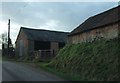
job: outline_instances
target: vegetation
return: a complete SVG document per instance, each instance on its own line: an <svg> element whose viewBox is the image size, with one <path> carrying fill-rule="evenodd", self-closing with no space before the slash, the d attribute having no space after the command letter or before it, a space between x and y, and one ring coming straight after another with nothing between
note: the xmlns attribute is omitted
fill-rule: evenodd
<svg viewBox="0 0 120 83"><path fill-rule="evenodd" d="M45 66L63 74L69 77L69 79L73 80L88 81L111 81L119 80L119 74L118 69L119 64L118 61L120 53L120 39L113 39L115 40L107 41L103 40L95 42L96 43L83 43L67 45L62 49L61 49L59 53L51 62L46 65L43 66Z"/></svg>
<svg viewBox="0 0 120 83"><path fill-rule="evenodd" d="M118 60L119 60L120 52L120 39L114 39L109 41L103 40L92 43L86 43L70 44L66 45L63 49L60 50L58 54L53 60L39 61L38 59L30 60L26 57L26 59L22 59L24 63L25 62L32 62L41 68L48 71L60 76L61 77L68 80L77 81L118 81L120 76L119 71L120 66ZM19 61L18 59L17 61ZM4 60L4 57L3 58Z"/></svg>

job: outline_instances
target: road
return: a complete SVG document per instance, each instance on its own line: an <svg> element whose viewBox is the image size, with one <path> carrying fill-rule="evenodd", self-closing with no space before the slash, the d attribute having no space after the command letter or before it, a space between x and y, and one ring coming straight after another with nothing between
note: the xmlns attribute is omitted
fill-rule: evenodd
<svg viewBox="0 0 120 83"><path fill-rule="evenodd" d="M15 62L7 61L3 61L2 64L2 81L65 81L63 79L59 78L59 77L45 71L41 69L38 69L29 65L23 63Z"/></svg>
<svg viewBox="0 0 120 83"><path fill-rule="evenodd" d="M0 56L0 83L1 83L2 79L2 60Z"/></svg>
<svg viewBox="0 0 120 83"><path fill-rule="evenodd" d="M0 83L1 83L2 79L2 53L0 48Z"/></svg>

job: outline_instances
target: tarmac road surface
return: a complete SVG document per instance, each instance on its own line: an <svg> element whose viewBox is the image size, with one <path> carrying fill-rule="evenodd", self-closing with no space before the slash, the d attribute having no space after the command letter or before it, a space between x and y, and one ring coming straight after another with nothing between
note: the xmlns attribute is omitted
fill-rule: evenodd
<svg viewBox="0 0 120 83"><path fill-rule="evenodd" d="M63 79L59 77L45 71L41 69L38 69L29 65L23 63L15 62L7 61L3 61L2 64L2 81L65 81Z"/></svg>

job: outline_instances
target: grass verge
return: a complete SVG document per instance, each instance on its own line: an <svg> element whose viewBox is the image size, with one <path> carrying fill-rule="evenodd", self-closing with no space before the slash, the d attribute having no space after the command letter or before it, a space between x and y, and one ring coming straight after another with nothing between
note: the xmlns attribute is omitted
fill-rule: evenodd
<svg viewBox="0 0 120 83"><path fill-rule="evenodd" d="M114 39L109 41L103 40L93 43L82 43L66 45L59 53L50 63L45 66L48 67L59 72L63 73L71 78L72 81L76 80L79 81L114 81L119 80L120 75L118 69L119 71L119 64L120 46L120 39Z"/></svg>

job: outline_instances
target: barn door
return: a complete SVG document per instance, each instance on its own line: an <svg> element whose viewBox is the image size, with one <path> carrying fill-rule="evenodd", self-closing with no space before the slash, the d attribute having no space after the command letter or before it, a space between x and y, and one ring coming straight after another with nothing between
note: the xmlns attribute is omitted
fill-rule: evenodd
<svg viewBox="0 0 120 83"><path fill-rule="evenodd" d="M19 49L20 47L19 52L19 56L23 56L23 40L20 40L19 45L20 46Z"/></svg>

